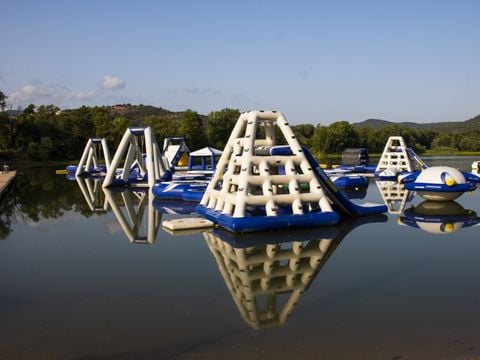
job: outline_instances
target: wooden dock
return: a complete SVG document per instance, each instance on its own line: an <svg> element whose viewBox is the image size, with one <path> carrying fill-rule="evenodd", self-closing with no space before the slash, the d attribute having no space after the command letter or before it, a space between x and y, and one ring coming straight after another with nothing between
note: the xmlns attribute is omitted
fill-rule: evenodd
<svg viewBox="0 0 480 360"><path fill-rule="evenodd" d="M16 175L16 171L9 171L7 172L0 172L0 199L3 197L9 188L9 186L14 179Z"/></svg>

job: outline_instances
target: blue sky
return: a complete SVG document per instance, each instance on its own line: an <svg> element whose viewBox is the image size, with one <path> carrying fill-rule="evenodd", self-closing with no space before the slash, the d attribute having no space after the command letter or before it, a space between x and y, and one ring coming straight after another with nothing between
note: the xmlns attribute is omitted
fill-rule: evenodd
<svg viewBox="0 0 480 360"><path fill-rule="evenodd" d="M63 108L120 103L149 104L176 111L189 108L204 114L227 107L241 109L274 109L283 111L291 123L327 124L340 120L356 122L371 118L413 122L460 121L480 114L480 21L480 1L367 1L249 1L106 1L9 1L1 0L0 29L4 43L0 55L0 87L14 108L28 104L55 104Z"/></svg>

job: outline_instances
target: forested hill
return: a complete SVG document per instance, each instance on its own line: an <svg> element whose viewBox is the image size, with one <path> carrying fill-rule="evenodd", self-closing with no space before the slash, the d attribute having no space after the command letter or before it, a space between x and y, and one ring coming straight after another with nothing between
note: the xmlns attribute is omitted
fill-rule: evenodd
<svg viewBox="0 0 480 360"><path fill-rule="evenodd" d="M480 114L475 117L466 121L450 122L422 123L404 122L399 123L378 119L370 119L357 123L351 124L355 127L366 127L374 129L379 129L394 125L415 129L434 131L440 133L458 133L456 134L465 133L474 130L480 130Z"/></svg>
<svg viewBox="0 0 480 360"><path fill-rule="evenodd" d="M138 125L142 125L147 117L160 117L164 119L178 120L183 112L175 112L159 107L148 105L143 105L119 104L117 105L88 108L99 110L109 119L114 119L120 117L126 120L129 124ZM65 114L78 112L78 109L62 110L61 112Z"/></svg>
<svg viewBox="0 0 480 360"><path fill-rule="evenodd" d="M164 138L182 136L192 151L208 145L222 150L240 114L239 110L226 108L203 115L189 109L176 112L153 106L124 104L105 106L82 107L62 110L54 105L29 105L20 111L3 111L0 103L0 161L23 160L78 160L89 137L105 137L112 153L119 143L126 129L131 126L150 126L161 145ZM292 128L298 140L315 154L340 154L345 149L351 147L366 147L370 153L381 153L389 136L403 136L408 145L418 153L428 150L451 153L455 151L480 151L480 115L467 121L457 122L421 124L408 122L400 123L372 119L353 124L341 120L328 125L316 124L293 124ZM282 137L277 137L278 144L282 144Z"/></svg>

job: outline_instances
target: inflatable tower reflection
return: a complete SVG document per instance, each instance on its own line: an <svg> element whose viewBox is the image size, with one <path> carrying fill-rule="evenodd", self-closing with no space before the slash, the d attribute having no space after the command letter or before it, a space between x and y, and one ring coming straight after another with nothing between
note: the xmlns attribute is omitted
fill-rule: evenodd
<svg viewBox="0 0 480 360"><path fill-rule="evenodd" d="M203 233L206 242L215 259L229 291L243 318L248 325L255 329L260 329L281 326L291 313L303 293L309 286L344 237L354 228L365 223L384 222L388 219L385 215L376 215L372 217L350 219L338 226L312 230L300 230L270 233L235 235L219 229Z"/></svg>
<svg viewBox="0 0 480 360"><path fill-rule="evenodd" d="M393 181L375 181L384 202L387 205L389 214L401 214L404 210L407 203L413 199L415 192L411 192L405 189L404 185L397 183Z"/></svg>
<svg viewBox="0 0 480 360"><path fill-rule="evenodd" d="M120 191L116 189L102 188L108 204L112 210L123 230L130 242L144 244L154 244L161 221L162 213L157 211L153 205L153 195L150 190L143 190L124 188ZM143 225L145 217L147 219L146 230Z"/></svg>
<svg viewBox="0 0 480 360"><path fill-rule="evenodd" d="M90 210L94 212L106 212L108 209L108 204L103 192L102 191L102 179L80 177L76 176L75 178L80 189Z"/></svg>

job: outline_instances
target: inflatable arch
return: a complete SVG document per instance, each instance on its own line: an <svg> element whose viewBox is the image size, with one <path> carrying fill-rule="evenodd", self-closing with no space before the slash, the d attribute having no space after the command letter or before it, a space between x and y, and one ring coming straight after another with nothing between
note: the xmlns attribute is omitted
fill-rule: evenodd
<svg viewBox="0 0 480 360"><path fill-rule="evenodd" d="M103 183L103 187L116 186L123 186L131 183L142 182L137 185L145 185L151 188L155 182L172 175L169 168L163 161L160 150L154 135L150 127L131 127L126 130L114 156ZM119 170L116 169L120 166L123 160L123 167ZM126 153L125 159L122 159Z"/></svg>
<svg viewBox="0 0 480 360"><path fill-rule="evenodd" d="M111 159L106 139L104 138L90 138L87 142L81 157L80 161L76 167L75 176L82 176L89 175L92 173L107 172L110 166ZM102 153L104 158L105 166L101 166L99 160Z"/></svg>

